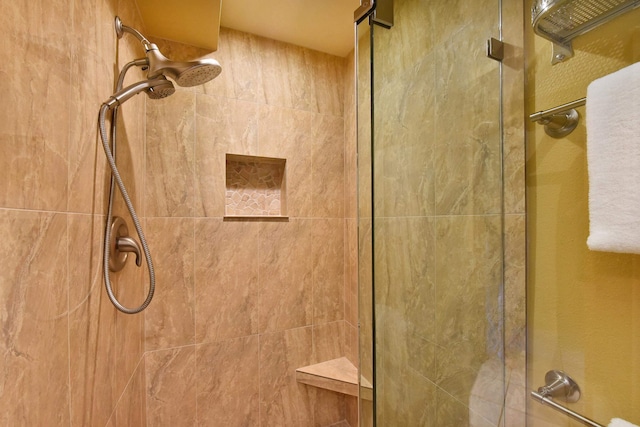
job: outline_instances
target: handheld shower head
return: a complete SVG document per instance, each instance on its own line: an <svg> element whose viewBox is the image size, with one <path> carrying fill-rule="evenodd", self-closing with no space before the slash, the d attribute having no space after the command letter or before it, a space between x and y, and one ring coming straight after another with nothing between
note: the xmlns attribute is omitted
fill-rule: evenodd
<svg viewBox="0 0 640 427"><path fill-rule="evenodd" d="M180 86L185 87L198 86L216 78L223 71L220 65L216 60L209 58L205 58L194 61L186 62L175 62L168 59L160 52L155 44L150 44L150 48L147 52L147 57L149 61L149 67L147 77L151 79L163 75L171 78Z"/></svg>
<svg viewBox="0 0 640 427"><path fill-rule="evenodd" d="M117 105L120 105L133 96L145 90L150 99L160 99L172 95L175 91L174 85L162 75L154 79L145 80L138 82L126 87L112 95L109 99L103 103L111 109Z"/></svg>

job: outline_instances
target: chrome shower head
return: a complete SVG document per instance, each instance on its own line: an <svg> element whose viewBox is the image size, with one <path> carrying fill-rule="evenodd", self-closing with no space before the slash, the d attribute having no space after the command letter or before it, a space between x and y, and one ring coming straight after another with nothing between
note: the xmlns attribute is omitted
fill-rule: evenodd
<svg viewBox="0 0 640 427"><path fill-rule="evenodd" d="M194 61L186 62L175 62L168 59L160 52L155 44L150 44L150 48L147 52L147 57L149 61L149 68L146 76L150 79L163 75L172 79L179 85L183 87L188 87L200 85L214 79L220 74L222 69L220 65L216 60L209 58L205 58Z"/></svg>
<svg viewBox="0 0 640 427"><path fill-rule="evenodd" d="M174 84L163 76L159 77L154 79L145 80L138 82L126 87L112 95L104 104L111 108L120 105L133 96L143 91L146 92L150 99L160 99L172 95L175 91Z"/></svg>
<svg viewBox="0 0 640 427"><path fill-rule="evenodd" d="M197 86L205 83L215 78L221 73L222 69L218 61L210 58L205 58L194 61L186 62L174 62L165 57L154 43L149 42L149 40L137 30L122 24L122 22L117 16L115 19L115 30L119 39L127 32L135 36L144 46L149 64L147 79L154 79L162 75L169 77L175 81L178 85L185 87Z"/></svg>

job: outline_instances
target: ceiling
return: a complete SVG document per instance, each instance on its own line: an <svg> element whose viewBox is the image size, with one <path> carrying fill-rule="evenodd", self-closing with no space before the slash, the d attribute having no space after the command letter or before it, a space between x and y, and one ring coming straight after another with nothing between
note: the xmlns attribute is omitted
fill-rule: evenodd
<svg viewBox="0 0 640 427"><path fill-rule="evenodd" d="M305 47L343 57L353 49L353 14L360 4L359 0L191 0L184 1L172 0L136 0L149 35L185 43L211 50L217 50L219 26L233 29Z"/></svg>

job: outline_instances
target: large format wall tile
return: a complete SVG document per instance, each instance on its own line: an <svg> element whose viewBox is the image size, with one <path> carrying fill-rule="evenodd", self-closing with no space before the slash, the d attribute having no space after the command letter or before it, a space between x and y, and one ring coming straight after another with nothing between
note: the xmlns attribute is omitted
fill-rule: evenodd
<svg viewBox="0 0 640 427"><path fill-rule="evenodd" d="M0 43L0 52L3 58L3 77L0 81L0 90L3 95L3 107L0 116L0 167L5 178L0 184L0 206L4 207L66 211L67 203L69 130L70 76L71 61L68 46L68 33L65 26L70 20L70 7L68 3L39 1L34 4L18 3L3 11L2 23L5 32L12 34ZM44 19L48 16L57 16L61 19ZM38 9L41 14L31 13Z"/></svg>
<svg viewBox="0 0 640 427"><path fill-rule="evenodd" d="M218 97L198 94L196 100L196 176L195 183L196 199L195 212L196 216L219 217L225 215L225 191L226 187L225 174L226 161L225 154L257 155L258 146L258 107L253 103ZM284 157L281 155L273 157Z"/></svg>
<svg viewBox="0 0 640 427"><path fill-rule="evenodd" d="M122 390L115 390L115 374L114 369L116 357L115 339L116 335L114 307L109 300L103 285L102 270L102 235L104 226L102 217L83 215L68 215L69 241L69 259L84 260L84 263L70 263L69 278L69 323L71 426L104 425L111 415L119 394Z"/></svg>
<svg viewBox="0 0 640 427"><path fill-rule="evenodd" d="M312 240L313 244L312 252L313 264L313 318L314 324L323 323L344 319L344 219L338 218L323 220L313 220Z"/></svg>
<svg viewBox="0 0 640 427"><path fill-rule="evenodd" d="M266 103L270 105L288 108L338 116L343 116L343 95L342 76L344 61L340 58L269 39L260 38L263 87Z"/></svg>
<svg viewBox="0 0 640 427"><path fill-rule="evenodd" d="M265 99L261 54L261 38L254 35L226 28L220 28L219 45L214 57L219 61L222 67L222 73L214 80L202 86L196 87L197 91L231 100L240 100L263 104Z"/></svg>
<svg viewBox="0 0 640 427"><path fill-rule="evenodd" d="M197 425L202 426L222 425L231 427L238 426L269 425L260 422L260 393L259 389L261 378L270 371L269 367L259 361L259 337L255 335L214 343L201 344L196 347L197 368L196 372L198 413L197 418Z"/></svg>
<svg viewBox="0 0 640 427"><path fill-rule="evenodd" d="M145 357L146 387L146 415L150 425L158 426L163 425L178 426L193 426L196 419L196 355L195 346L188 346L177 349L161 350L147 353Z"/></svg>
<svg viewBox="0 0 640 427"><path fill-rule="evenodd" d="M147 139L145 204L148 216L192 216L194 208L194 190L193 185L195 165L195 92L179 89L171 96L165 99L147 103L147 124L146 135Z"/></svg>
<svg viewBox="0 0 640 427"><path fill-rule="evenodd" d="M0 254L3 260L3 268L0 274L0 304L2 311L0 350L4 360L0 366L0 425L67 425L69 421L68 287L67 254L67 224L65 215L0 210L0 232L5 238L0 246ZM32 409L37 402L37 410Z"/></svg>
<svg viewBox="0 0 640 427"><path fill-rule="evenodd" d="M313 261L308 255L313 253L313 228L317 222L313 220L303 220L293 219L288 222L273 222L261 224L259 240L259 289L260 295L259 318L259 332L271 332L311 325L313 318Z"/></svg>
<svg viewBox="0 0 640 427"><path fill-rule="evenodd" d="M463 32L455 36L436 52L436 91L436 116L456 119L438 121L436 125L435 177L436 187L436 214L441 215L479 214L499 213L501 208L501 154L499 87L499 68L497 62L485 58L479 38L471 38ZM487 93L496 95L487 97Z"/></svg>
<svg viewBox="0 0 640 427"><path fill-rule="evenodd" d="M196 257L195 262L196 290L195 294L196 320L196 343L211 342L254 334L258 332L258 306L259 290L258 276L259 272L258 241L259 224L253 222L223 221L217 218L196 219L195 234Z"/></svg>
<svg viewBox="0 0 640 427"><path fill-rule="evenodd" d="M156 218L147 220L147 239L151 248L156 278L156 288L152 302L144 312L145 320L145 351L163 348L170 348L195 343L195 305L194 248L194 220L190 218Z"/></svg>
<svg viewBox="0 0 640 427"><path fill-rule="evenodd" d="M259 113L259 141L258 154L262 156L282 158L286 158L287 201L288 213L290 217L313 217L313 171L312 156L314 144L314 123L318 116L312 113L279 107L261 106Z"/></svg>
<svg viewBox="0 0 640 427"><path fill-rule="evenodd" d="M295 369L313 363L312 340L312 328L308 327L261 335L260 343L260 393L261 425L268 426L313 426L313 410L310 397L310 387L295 381Z"/></svg>

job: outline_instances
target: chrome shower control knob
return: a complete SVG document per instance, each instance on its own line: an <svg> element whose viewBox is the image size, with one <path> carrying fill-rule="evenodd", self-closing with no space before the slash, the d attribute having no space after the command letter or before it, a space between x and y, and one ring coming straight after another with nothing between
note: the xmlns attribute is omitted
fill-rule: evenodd
<svg viewBox="0 0 640 427"><path fill-rule="evenodd" d="M136 262L137 266L141 266L141 253L140 248L137 242L129 236L128 228L124 220L120 217L115 216L111 224L110 237L110 244L109 269L114 272L117 272L123 269L130 251L136 254Z"/></svg>

